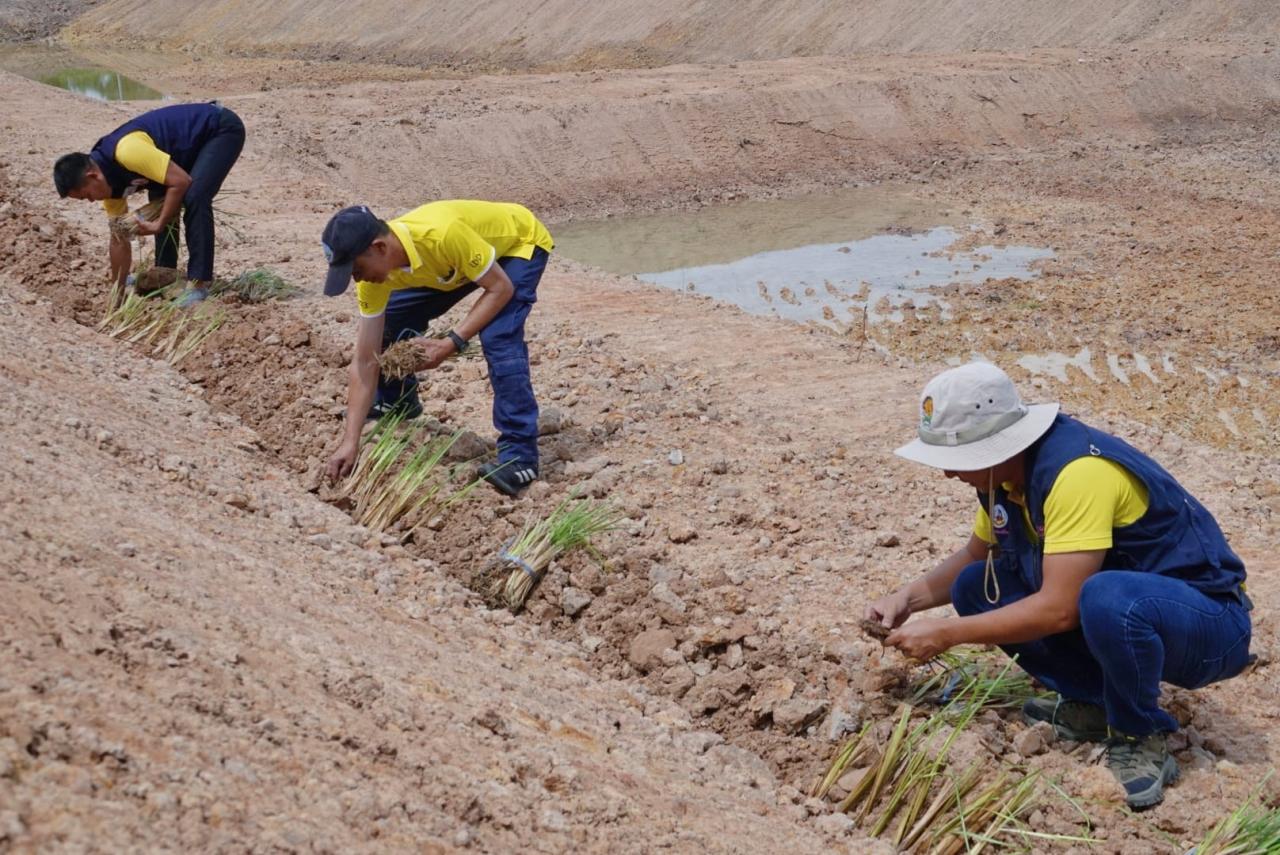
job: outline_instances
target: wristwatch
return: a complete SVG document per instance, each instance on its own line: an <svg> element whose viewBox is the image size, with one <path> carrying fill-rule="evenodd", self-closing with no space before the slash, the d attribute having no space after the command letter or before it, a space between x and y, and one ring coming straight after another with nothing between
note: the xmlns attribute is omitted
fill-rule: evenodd
<svg viewBox="0 0 1280 855"><path fill-rule="evenodd" d="M469 347L469 342L451 329L446 336L448 337L454 345L458 354L462 353Z"/></svg>

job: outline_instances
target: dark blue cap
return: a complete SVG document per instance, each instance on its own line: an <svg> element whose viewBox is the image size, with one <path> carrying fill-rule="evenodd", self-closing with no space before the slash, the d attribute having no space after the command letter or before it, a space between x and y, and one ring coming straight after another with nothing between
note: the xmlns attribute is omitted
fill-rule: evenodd
<svg viewBox="0 0 1280 855"><path fill-rule="evenodd" d="M322 233L322 245L330 267L324 285L324 293L328 296L339 295L347 289L351 281L353 263L356 257L366 250L382 231L382 223L366 206L353 206L342 209L331 218Z"/></svg>

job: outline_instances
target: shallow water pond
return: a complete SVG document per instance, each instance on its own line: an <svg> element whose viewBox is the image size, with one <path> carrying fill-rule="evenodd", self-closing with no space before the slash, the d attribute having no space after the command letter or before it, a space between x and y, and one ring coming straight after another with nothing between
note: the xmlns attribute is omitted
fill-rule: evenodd
<svg viewBox="0 0 1280 855"><path fill-rule="evenodd" d="M936 302L945 314L946 307L935 292L939 286L981 282L989 278L1032 278L1037 274L1033 263L1053 256L1047 248L989 245L959 248L973 230L965 217L911 194L908 187L880 187L850 189L815 197L730 204L693 211L571 223L552 228L558 252L575 260L678 290L695 292L729 302L753 313L842 327L859 321L864 312L871 321L895 321L908 298L916 307Z"/></svg>

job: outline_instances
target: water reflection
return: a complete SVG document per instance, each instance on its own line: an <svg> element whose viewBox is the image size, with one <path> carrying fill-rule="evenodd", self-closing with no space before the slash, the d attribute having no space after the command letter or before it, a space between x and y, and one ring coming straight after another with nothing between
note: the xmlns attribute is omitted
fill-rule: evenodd
<svg viewBox="0 0 1280 855"><path fill-rule="evenodd" d="M65 89L75 93L99 100L108 101L155 100L163 98L162 93L115 71L89 68L64 68L50 74L43 75L38 78L39 82Z"/></svg>

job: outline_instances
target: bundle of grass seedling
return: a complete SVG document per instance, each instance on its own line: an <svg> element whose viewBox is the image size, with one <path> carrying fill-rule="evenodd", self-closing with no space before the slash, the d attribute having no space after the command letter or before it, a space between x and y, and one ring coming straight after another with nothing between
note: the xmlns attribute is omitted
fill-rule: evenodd
<svg viewBox="0 0 1280 855"><path fill-rule="evenodd" d="M510 610L516 613L522 608L535 584L539 581L552 561L570 551L581 548L598 555L592 544L592 538L615 528L622 519L622 513L614 506L585 499L575 501L571 498L560 503L551 514L542 519L529 522L500 556L501 565L512 568L504 583L499 576L494 594L500 594Z"/></svg>
<svg viewBox="0 0 1280 855"><path fill-rule="evenodd" d="M230 295L245 303L259 303L271 300L283 300L302 294L302 289L286 281L276 272L267 268L257 268L240 274L231 280L215 280L210 287L210 295L216 297Z"/></svg>
<svg viewBox="0 0 1280 855"><path fill-rule="evenodd" d="M355 503L355 515L360 524L374 531L382 532L402 523L403 539L407 539L423 525L452 505L466 498L480 482L478 478L457 488L455 478L461 467L447 467L441 463L459 435L431 437L421 428L404 426L404 414L393 413L383 417L365 437L363 451L346 484L346 493Z"/></svg>
<svg viewBox="0 0 1280 855"><path fill-rule="evenodd" d="M1244 803L1217 824L1189 855L1273 855L1280 852L1280 809L1275 808L1269 809L1256 803L1263 787L1273 773L1268 772L1256 789Z"/></svg>
<svg viewBox="0 0 1280 855"><path fill-rule="evenodd" d="M164 199L160 198L146 203L136 209L121 216L112 218L109 225L111 233L116 237L131 240L140 238L138 230L139 220L148 221L155 221L163 210ZM244 214L229 211L216 204L212 208L216 228L230 234L233 238L240 240L244 238L244 233L234 222ZM232 191L224 190L219 193L220 198L243 191Z"/></svg>
<svg viewBox="0 0 1280 855"><path fill-rule="evenodd" d="M387 347L379 356L380 371L384 378L392 380L399 380L414 374L423 360L421 352L417 346L416 339L405 339L394 343Z"/></svg>
<svg viewBox="0 0 1280 855"><path fill-rule="evenodd" d="M138 230L139 226L139 220L148 221L153 221L159 217L163 207L163 198L148 202L130 213L110 219L109 227L113 236L127 240L132 240L140 237Z"/></svg>
<svg viewBox="0 0 1280 855"><path fill-rule="evenodd" d="M411 338L392 343L379 356L380 371L383 377L392 380L399 380L416 373L424 361L419 345L421 339ZM471 342L464 354L455 354L452 358L475 358L484 355L478 339ZM432 337L437 339L444 338L448 333Z"/></svg>
<svg viewBox="0 0 1280 855"><path fill-rule="evenodd" d="M179 307L176 300L162 295L153 297L129 293L110 311L99 325L99 329L111 337L142 345L153 355L164 359L176 365L192 353L225 322L226 314L220 308L204 304L192 309Z"/></svg>
<svg viewBox="0 0 1280 855"><path fill-rule="evenodd" d="M924 675L911 684L909 702L914 705L926 702L945 704L949 703L960 688L972 684L976 690L972 695L983 699L983 707L998 709L1020 709L1026 701L1041 694L1035 689L1031 676L1020 669L1007 667L1006 663L985 654L980 649L961 647L944 653L924 664Z"/></svg>
<svg viewBox="0 0 1280 855"><path fill-rule="evenodd" d="M901 704L886 739L872 739L873 723L869 723L842 747L822 780L814 788L813 795L823 798L850 768L864 769L838 808L849 814L873 836L887 836L899 850L953 855L962 851L980 852L986 846L1010 846L1029 836L1067 840L1085 839L1035 834L1020 819L1035 808L1040 792L1037 775L1021 775L1014 769L1001 769L983 786L986 765L975 761L957 775L951 769L950 754L955 741L966 731L977 712L987 706L1000 686L999 680L970 677L943 708L913 723L913 706Z"/></svg>

